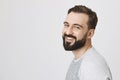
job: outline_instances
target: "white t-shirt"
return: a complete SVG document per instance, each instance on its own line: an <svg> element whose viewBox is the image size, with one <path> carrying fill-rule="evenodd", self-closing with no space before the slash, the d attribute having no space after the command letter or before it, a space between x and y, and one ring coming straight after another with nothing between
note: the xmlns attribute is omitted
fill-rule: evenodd
<svg viewBox="0 0 120 80"><path fill-rule="evenodd" d="M92 47L93 48L88 49L85 53L81 58L76 60L74 59L71 64L69 70L68 68L68 72L66 76L66 80L112 80L112 76L109 68L104 58Z"/></svg>

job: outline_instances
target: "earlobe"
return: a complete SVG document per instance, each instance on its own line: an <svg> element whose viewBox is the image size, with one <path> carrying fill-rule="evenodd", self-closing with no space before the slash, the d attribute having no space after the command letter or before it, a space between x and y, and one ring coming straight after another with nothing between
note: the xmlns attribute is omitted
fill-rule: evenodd
<svg viewBox="0 0 120 80"><path fill-rule="evenodd" d="M94 29L90 29L88 33L88 38L91 39L93 37L94 33Z"/></svg>

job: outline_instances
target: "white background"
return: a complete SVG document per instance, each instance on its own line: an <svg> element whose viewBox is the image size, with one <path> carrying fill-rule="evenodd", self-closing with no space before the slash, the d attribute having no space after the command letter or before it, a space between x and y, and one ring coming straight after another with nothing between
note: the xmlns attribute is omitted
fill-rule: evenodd
<svg viewBox="0 0 120 80"><path fill-rule="evenodd" d="M114 80L120 80L120 47L120 5L120 1L118 0L0 0L0 80L64 80L69 65L73 57L72 53L64 51L62 44L62 40L61 33L63 26L63 22L66 16L67 12L68 9L72 7L76 4L82 4L87 6L96 11L98 16L99 20L96 30L96 32L92 40L93 42L94 47L104 56L110 67L113 77Z"/></svg>

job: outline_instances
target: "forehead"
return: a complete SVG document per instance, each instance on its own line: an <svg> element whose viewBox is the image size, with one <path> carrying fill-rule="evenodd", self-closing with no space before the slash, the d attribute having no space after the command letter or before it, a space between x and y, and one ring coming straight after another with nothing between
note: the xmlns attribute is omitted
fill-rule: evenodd
<svg viewBox="0 0 120 80"><path fill-rule="evenodd" d="M75 23L83 25L87 25L88 19L89 18L87 14L83 13L80 13L72 12L68 14L65 20L67 22L70 24L74 24Z"/></svg>

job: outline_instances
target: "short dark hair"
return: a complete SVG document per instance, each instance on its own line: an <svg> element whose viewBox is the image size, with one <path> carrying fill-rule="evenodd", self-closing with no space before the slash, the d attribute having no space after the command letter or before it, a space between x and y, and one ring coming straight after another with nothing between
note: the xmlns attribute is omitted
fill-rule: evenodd
<svg viewBox="0 0 120 80"><path fill-rule="evenodd" d="M88 27L90 29L95 29L98 21L97 14L89 8L85 6L81 5L77 5L73 7L68 10L68 14L72 12L80 13L84 13L88 15L89 16Z"/></svg>

